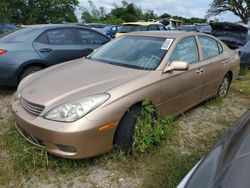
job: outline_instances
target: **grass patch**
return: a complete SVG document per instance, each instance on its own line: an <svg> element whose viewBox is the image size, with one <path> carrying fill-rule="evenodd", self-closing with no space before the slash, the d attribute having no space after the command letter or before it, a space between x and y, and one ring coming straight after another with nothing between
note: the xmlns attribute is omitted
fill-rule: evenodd
<svg viewBox="0 0 250 188"><path fill-rule="evenodd" d="M66 159L52 155L48 153L44 150L39 149L31 144L19 134L19 132L15 129L13 120L9 120L8 125L9 123L10 128L0 139L2 144L0 146L3 151L6 151L8 158L4 166L9 168L4 170L0 168L0 182L7 184L13 177L13 175L9 177L6 173L7 171L11 172L15 172L14 175L16 179L21 178L22 175L25 175L28 179L35 175L42 179L46 178L46 172L50 172L57 173L62 175L65 174L69 174L77 170L81 169L87 171L88 165L94 165L97 158L86 159L78 160L74 160Z"/></svg>
<svg viewBox="0 0 250 188"><path fill-rule="evenodd" d="M231 90L233 94L238 95L245 97L250 97L250 71L246 71L246 72L243 77L239 80L237 80L233 83L232 83L231 87L230 91Z"/></svg>

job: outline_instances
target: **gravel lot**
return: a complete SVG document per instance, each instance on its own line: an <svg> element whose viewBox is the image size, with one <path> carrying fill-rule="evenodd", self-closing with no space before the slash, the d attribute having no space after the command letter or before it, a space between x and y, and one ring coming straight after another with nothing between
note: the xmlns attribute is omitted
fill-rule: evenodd
<svg viewBox="0 0 250 188"><path fill-rule="evenodd" d="M211 100L202 104L187 112L180 117L174 122L177 129L177 133L172 141L165 141L156 149L148 154L135 159L131 159L112 157L112 153L106 154L102 156L91 159L85 160L87 168L78 168L73 172L69 170L62 173L52 169L33 169L32 173L27 174L22 172L15 172L11 166L12 160L8 159L13 157L11 151L6 150L4 146L4 135L8 133L13 127L13 122L10 105L12 96L15 91L5 90L0 90L0 156L1 160L0 165L0 187L20 187L33 187L34 184L40 187L129 187L137 187L146 186L150 187L160 185L153 181L158 181L156 175L158 171L155 167L153 159L157 156L159 156L161 151L166 150L170 148L179 153L186 156L192 155L196 152L198 147L199 156L189 165L192 166L202 156L211 149L211 147L232 123L246 111L250 108L250 97L245 97L239 96L234 92L230 91L229 95L223 100ZM247 82L250 88L250 81ZM172 184L177 184L177 181Z"/></svg>

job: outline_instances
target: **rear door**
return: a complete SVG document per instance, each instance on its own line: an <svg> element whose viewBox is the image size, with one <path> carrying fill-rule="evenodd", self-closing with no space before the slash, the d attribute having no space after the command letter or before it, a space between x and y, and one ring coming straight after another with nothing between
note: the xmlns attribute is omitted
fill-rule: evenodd
<svg viewBox="0 0 250 188"><path fill-rule="evenodd" d="M33 43L33 45L39 55L48 65L52 65L71 60L83 57L83 51L79 41L78 42L77 37L71 28L57 28L55 29L49 29L42 33Z"/></svg>
<svg viewBox="0 0 250 188"><path fill-rule="evenodd" d="M98 48L109 41L110 41L110 39L102 34L98 32L84 28L77 28L76 31L78 37L83 50L83 55L86 56L88 55L96 49Z"/></svg>
<svg viewBox="0 0 250 188"><path fill-rule="evenodd" d="M204 67L203 65L204 73L203 83L202 98L204 99L208 98L217 94L217 91L221 82L223 78L226 74L228 70L229 66L227 59L227 58L228 57L223 54L223 47L218 41L208 36L199 35L201 36L198 36L198 40L201 47L201 49L203 53L203 58L202 56Z"/></svg>
<svg viewBox="0 0 250 188"><path fill-rule="evenodd" d="M170 57L169 62L170 64L175 61L184 61L189 63L189 69L185 71L173 71L162 75L162 104L163 114L167 114L174 115L178 113L186 110L199 103L202 89L203 79L203 71L202 66L204 65L200 61L198 48L195 36L190 36L184 38L179 41Z"/></svg>

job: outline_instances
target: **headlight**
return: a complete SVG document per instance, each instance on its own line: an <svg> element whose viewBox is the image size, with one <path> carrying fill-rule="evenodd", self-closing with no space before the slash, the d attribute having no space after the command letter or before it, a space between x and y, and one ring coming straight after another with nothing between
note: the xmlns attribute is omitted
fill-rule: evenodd
<svg viewBox="0 0 250 188"><path fill-rule="evenodd" d="M44 118L51 120L63 122L71 122L75 121L79 119L102 104L111 96L108 94L96 94L98 95L89 96L77 101L63 104L54 108L46 114L45 114Z"/></svg>

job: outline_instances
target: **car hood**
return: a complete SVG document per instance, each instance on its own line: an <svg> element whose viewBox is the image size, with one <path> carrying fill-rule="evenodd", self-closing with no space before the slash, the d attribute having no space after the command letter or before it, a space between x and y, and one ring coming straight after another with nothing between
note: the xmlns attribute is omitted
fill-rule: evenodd
<svg viewBox="0 0 250 188"><path fill-rule="evenodd" d="M247 187L250 183L249 175L250 171L250 110L244 114L232 127L220 140L211 151L199 164L184 187L187 188L197 188L201 187L206 188L219 187L224 188L243 187Z"/></svg>
<svg viewBox="0 0 250 188"><path fill-rule="evenodd" d="M225 22L219 22L217 23L212 23L210 24L212 28L212 34L220 39L224 42L230 47L236 48L240 46L243 46L246 42L248 30L246 27L237 24Z"/></svg>
<svg viewBox="0 0 250 188"><path fill-rule="evenodd" d="M102 93L106 92L112 88L122 84L128 81L137 78L149 72L147 71L139 70L116 66L81 58L81 59L71 61L60 65L54 66L38 73L33 76L20 90L20 95L25 99L33 103L42 105L47 106L59 104L93 94Z"/></svg>

